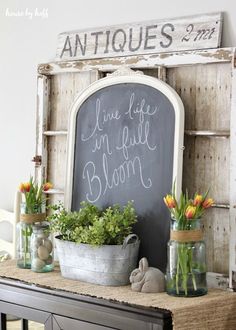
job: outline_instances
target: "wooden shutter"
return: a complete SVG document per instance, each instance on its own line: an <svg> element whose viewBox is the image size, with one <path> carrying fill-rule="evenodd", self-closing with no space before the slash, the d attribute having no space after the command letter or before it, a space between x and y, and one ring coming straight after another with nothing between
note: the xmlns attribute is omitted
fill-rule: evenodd
<svg viewBox="0 0 236 330"><path fill-rule="evenodd" d="M66 167L67 131L69 114L71 106L74 100L79 93L93 82L99 78L99 74L97 70L92 70L88 71L79 71L71 73L63 73L49 76L41 75L38 76L38 95L37 118L36 156L35 160L36 166L36 177L39 183L45 180L53 182L54 188L50 196L50 203L54 203L59 200L63 201L64 187L65 183Z"/></svg>

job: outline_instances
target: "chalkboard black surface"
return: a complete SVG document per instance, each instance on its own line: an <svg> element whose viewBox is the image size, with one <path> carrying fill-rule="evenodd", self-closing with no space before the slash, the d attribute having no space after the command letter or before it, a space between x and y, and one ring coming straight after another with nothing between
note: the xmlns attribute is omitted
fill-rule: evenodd
<svg viewBox="0 0 236 330"><path fill-rule="evenodd" d="M165 271L166 263L166 247L169 236L169 213L163 202L163 196L171 190L173 179L173 164L175 144L176 116L176 109L168 97L158 89L145 84L130 81L106 86L97 90L82 102L75 116L73 149L74 153L71 187L71 200L70 205L72 210L79 210L81 201L86 200L99 206L104 207L117 203L124 205L130 200L134 200L134 205L138 215L138 222L134 229L141 239L140 257L144 256L148 258L150 265L155 266Z"/></svg>

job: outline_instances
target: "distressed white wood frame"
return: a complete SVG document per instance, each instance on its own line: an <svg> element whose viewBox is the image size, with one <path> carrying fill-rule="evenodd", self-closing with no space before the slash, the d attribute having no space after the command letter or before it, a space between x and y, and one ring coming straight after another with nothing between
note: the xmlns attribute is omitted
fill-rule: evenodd
<svg viewBox="0 0 236 330"><path fill-rule="evenodd" d="M146 70L149 69L160 69L182 68L186 66L194 68L198 65L206 65L207 68L210 65L227 64L231 65L231 70L227 74L233 78L228 85L231 91L231 108L230 131L226 132L214 132L229 137L230 141L230 200L225 202L220 200L216 201L220 211L229 209L230 218L229 222L230 247L229 256L230 261L228 270L223 273L230 275L230 288L232 288L232 272L236 272L236 64L235 47L223 48L173 52L161 54L157 53L153 54L129 56L123 57L96 59L53 62L42 63L38 65L39 82L38 86L37 127L37 150L36 154L42 155L42 162L43 166L36 167L36 175L40 180L40 175L45 176L45 160L42 154L46 148L46 144L42 147L41 142L46 141L47 136L67 135L67 131L51 131L46 125L42 131L42 117L49 109L48 90L49 86L46 78L53 79L58 75L70 73L79 73L91 70L98 70L99 76L118 69L122 65L126 65L134 69ZM215 286L220 288L225 286L219 278L219 274L211 273L217 283ZM190 133L194 135L200 131ZM63 194L63 190L59 191ZM187 136L189 132L186 131Z"/></svg>
<svg viewBox="0 0 236 330"><path fill-rule="evenodd" d="M77 97L72 107L70 112L68 136L67 155L67 162L65 194L65 208L71 209L73 184L74 160L75 139L76 127L76 116L84 102L92 95L105 87L112 86L124 83L143 84L152 87L165 95L169 100L173 106L175 114L174 150L173 157L173 184L175 181L176 189L176 195L179 196L181 191L182 181L183 148L184 126L184 109L183 104L179 96L174 89L162 81L158 79L134 72L133 74L118 76L120 75L109 76L93 83Z"/></svg>
<svg viewBox="0 0 236 330"><path fill-rule="evenodd" d="M229 282L230 288L233 288L236 292L236 57L233 58L232 65L232 72L231 103L231 109L230 132L231 130L230 137L230 149L231 153L230 158L230 224L231 228L230 237L230 246L229 244L230 251L229 258L230 256L229 265Z"/></svg>
<svg viewBox="0 0 236 330"><path fill-rule="evenodd" d="M98 59L66 61L43 63L39 64L38 69L38 73L44 75L52 75L71 72L75 72L91 70L96 70L107 72L112 72L117 69L122 65L126 65L133 69L137 69L146 68L146 69L157 68L163 66L168 68L186 65L206 64L215 63L224 63L231 62L234 52L234 48L221 48L201 50L178 52L173 52L162 54L154 54L130 56L122 57Z"/></svg>
<svg viewBox="0 0 236 330"><path fill-rule="evenodd" d="M35 178L40 185L42 182L46 181L48 152L47 151L47 140L42 133L47 129L49 118L49 106L48 108L49 102L50 84L48 76L43 75L39 75L37 81L37 113L36 124L37 128L36 145L36 156L39 155L41 156L41 162L40 166L36 161L35 165L36 169L35 174Z"/></svg>

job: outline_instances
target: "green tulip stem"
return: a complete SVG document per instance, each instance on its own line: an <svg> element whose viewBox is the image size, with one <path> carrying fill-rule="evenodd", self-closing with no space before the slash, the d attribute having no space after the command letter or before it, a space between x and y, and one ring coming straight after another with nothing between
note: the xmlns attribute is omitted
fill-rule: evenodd
<svg viewBox="0 0 236 330"><path fill-rule="evenodd" d="M30 227L26 227L25 229L21 229L21 233L23 238L23 251L24 251L23 253L24 267L28 266L27 265L27 255L29 252L29 237L30 237L32 232L32 228Z"/></svg>
<svg viewBox="0 0 236 330"><path fill-rule="evenodd" d="M191 274L192 281L194 290L196 291L197 287L195 275L193 269L193 261L192 248L187 245L185 244L187 243L180 243L178 247L178 254L177 267L175 281L176 285L176 293L179 294L179 288L180 284L179 283L179 279L182 278L181 285L185 295L186 297L188 294L188 283L189 275Z"/></svg>

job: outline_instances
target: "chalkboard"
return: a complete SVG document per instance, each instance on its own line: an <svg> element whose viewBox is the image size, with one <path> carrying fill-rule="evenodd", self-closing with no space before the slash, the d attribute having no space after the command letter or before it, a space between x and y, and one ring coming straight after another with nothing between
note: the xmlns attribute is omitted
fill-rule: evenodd
<svg viewBox="0 0 236 330"><path fill-rule="evenodd" d="M72 176L70 189L71 193L70 206L72 210L79 210L81 201L86 200L101 207L105 207L117 203L124 205L130 200L134 200L134 205L138 215L138 222L134 229L141 241L140 257L144 256L148 258L150 265L155 266L165 271L166 263L166 248L169 237L169 213L163 202L163 196L171 190L174 174L173 170L176 133L176 108L167 96L160 90L142 82L142 79L137 82L128 81L119 83L119 78L117 83L99 88L88 97L84 99L74 117L73 134L73 153Z"/></svg>

